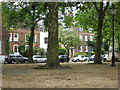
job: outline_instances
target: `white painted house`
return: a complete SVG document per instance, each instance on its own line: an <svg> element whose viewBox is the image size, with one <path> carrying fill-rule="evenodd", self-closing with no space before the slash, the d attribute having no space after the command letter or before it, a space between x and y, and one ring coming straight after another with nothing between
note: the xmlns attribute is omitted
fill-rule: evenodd
<svg viewBox="0 0 120 90"><path fill-rule="evenodd" d="M40 48L45 48L43 49L47 50L48 44L48 32L40 32Z"/></svg>

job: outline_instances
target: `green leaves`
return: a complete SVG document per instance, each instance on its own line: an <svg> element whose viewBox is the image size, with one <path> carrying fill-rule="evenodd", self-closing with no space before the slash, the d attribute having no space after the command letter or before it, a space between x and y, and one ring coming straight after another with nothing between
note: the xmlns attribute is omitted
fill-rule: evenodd
<svg viewBox="0 0 120 90"><path fill-rule="evenodd" d="M67 30L63 29L59 31L59 40L61 44L63 44L66 49L74 48L80 45L80 41L79 36L76 32L70 29L65 29Z"/></svg>

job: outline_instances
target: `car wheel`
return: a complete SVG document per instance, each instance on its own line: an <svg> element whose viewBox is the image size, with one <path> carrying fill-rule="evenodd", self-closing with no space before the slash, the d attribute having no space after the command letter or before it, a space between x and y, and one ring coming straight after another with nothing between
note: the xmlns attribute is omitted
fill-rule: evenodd
<svg viewBox="0 0 120 90"><path fill-rule="evenodd" d="M13 60L12 59L11 64L15 64L15 61Z"/></svg>
<svg viewBox="0 0 120 90"><path fill-rule="evenodd" d="M76 62L76 60L72 60L72 62Z"/></svg>
<svg viewBox="0 0 120 90"><path fill-rule="evenodd" d="M5 60L4 64L8 64L7 60L6 62Z"/></svg>
<svg viewBox="0 0 120 90"><path fill-rule="evenodd" d="M37 63L37 60L33 61L36 63Z"/></svg>
<svg viewBox="0 0 120 90"><path fill-rule="evenodd" d="M25 60L24 63L27 63L29 61Z"/></svg>
<svg viewBox="0 0 120 90"><path fill-rule="evenodd" d="M79 62L81 60L77 59L76 62Z"/></svg>
<svg viewBox="0 0 120 90"><path fill-rule="evenodd" d="M48 60L45 60L45 64L47 61Z"/></svg>

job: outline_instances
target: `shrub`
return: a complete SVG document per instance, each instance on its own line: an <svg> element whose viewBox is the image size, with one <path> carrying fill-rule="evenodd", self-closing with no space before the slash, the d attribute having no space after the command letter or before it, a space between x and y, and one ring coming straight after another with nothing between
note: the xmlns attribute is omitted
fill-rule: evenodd
<svg viewBox="0 0 120 90"><path fill-rule="evenodd" d="M59 48L59 55L63 55L67 54L67 50L64 48Z"/></svg>
<svg viewBox="0 0 120 90"><path fill-rule="evenodd" d="M86 57L87 54L83 52L76 52L74 56L77 57L75 56L81 55L85 55Z"/></svg>

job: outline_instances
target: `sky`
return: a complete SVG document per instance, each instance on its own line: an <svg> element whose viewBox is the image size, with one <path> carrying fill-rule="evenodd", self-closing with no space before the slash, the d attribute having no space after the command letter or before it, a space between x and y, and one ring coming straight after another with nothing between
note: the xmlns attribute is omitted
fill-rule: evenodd
<svg viewBox="0 0 120 90"><path fill-rule="evenodd" d="M3 0L0 0L1 3Z"/></svg>

